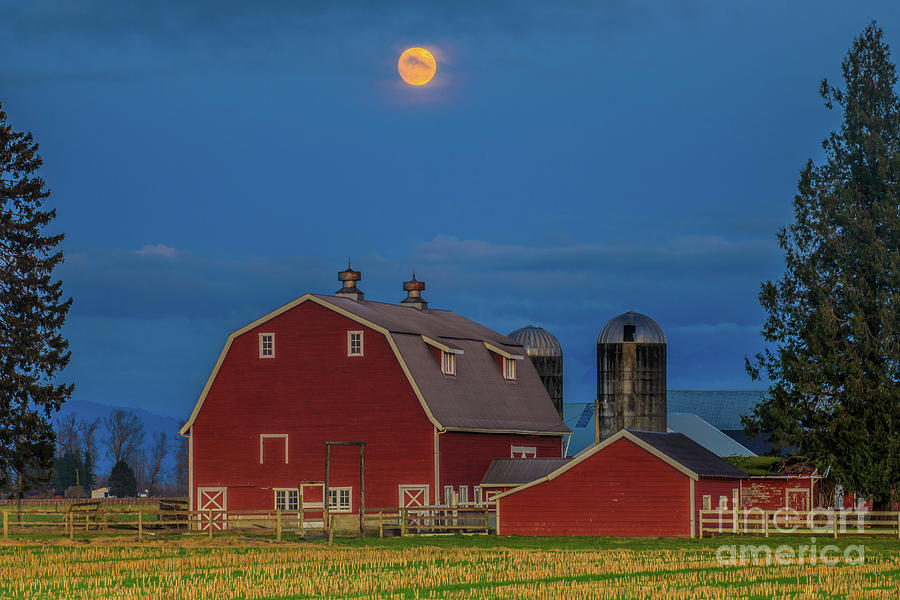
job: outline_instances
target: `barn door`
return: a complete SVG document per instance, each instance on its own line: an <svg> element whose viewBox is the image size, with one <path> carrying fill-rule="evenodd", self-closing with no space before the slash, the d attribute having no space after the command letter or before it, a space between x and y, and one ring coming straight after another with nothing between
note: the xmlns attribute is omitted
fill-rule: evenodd
<svg viewBox="0 0 900 600"><path fill-rule="evenodd" d="M399 494L400 506L405 508L424 507L428 506L429 494L429 485L399 485ZM413 526L421 526L427 523L424 519L418 518L411 518L409 524ZM426 512L422 511L407 510L407 514L411 517L420 517L425 516Z"/></svg>
<svg viewBox="0 0 900 600"><path fill-rule="evenodd" d="M810 506L809 490L801 488L790 488L786 490L786 508L801 512L810 510L809 504Z"/></svg>
<svg viewBox="0 0 900 600"><path fill-rule="evenodd" d="M223 530L227 528L227 487L197 487L198 499L198 511L202 511L199 517L200 530L206 530L211 527L215 530Z"/></svg>

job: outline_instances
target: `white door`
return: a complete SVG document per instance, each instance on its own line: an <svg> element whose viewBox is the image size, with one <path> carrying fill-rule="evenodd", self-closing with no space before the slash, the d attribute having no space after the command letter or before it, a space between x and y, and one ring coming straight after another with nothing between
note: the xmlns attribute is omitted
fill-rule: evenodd
<svg viewBox="0 0 900 600"><path fill-rule="evenodd" d="M215 530L223 530L227 528L227 487L197 487L198 509L201 513L199 516L200 530L206 530L211 526Z"/></svg>
<svg viewBox="0 0 900 600"><path fill-rule="evenodd" d="M399 485L399 496L400 506L405 508L416 507L424 507L429 505L429 487L426 483L425 485ZM427 523L427 521L416 518L409 521L410 526L417 527ZM407 510L409 516L423 516L426 514L421 511Z"/></svg>

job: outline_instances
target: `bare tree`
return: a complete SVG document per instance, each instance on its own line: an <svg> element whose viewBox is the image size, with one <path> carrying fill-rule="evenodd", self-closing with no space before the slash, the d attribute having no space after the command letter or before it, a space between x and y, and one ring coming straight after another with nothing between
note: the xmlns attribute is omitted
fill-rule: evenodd
<svg viewBox="0 0 900 600"><path fill-rule="evenodd" d="M189 442L188 438L182 437L177 441L175 473L175 486L178 495L187 495L189 484Z"/></svg>
<svg viewBox="0 0 900 600"><path fill-rule="evenodd" d="M76 418L74 414L70 414L57 420L56 436L57 440L57 455L62 456L67 454L80 455L81 449L78 426L76 422Z"/></svg>
<svg viewBox="0 0 900 600"><path fill-rule="evenodd" d="M152 494L156 494L161 483L163 472L163 466L164 460L168 453L168 447L169 443L168 436L163 432L153 432L153 442L147 459L146 474L148 487Z"/></svg>
<svg viewBox="0 0 900 600"><path fill-rule="evenodd" d="M143 425L138 416L129 412L118 409L110 413L103 421L107 436L105 441L108 455L114 464L123 461L135 468L145 436Z"/></svg>
<svg viewBox="0 0 900 600"><path fill-rule="evenodd" d="M81 437L81 443L83 451L86 457L86 463L89 458L91 464L95 464L99 457L97 430L100 424L99 418L91 422L82 420L79 425L79 430Z"/></svg>

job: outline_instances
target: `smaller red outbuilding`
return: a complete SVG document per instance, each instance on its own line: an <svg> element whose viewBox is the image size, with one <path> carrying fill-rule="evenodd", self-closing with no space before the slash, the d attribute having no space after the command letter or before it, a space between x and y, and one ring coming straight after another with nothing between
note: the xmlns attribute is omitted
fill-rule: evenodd
<svg viewBox="0 0 900 600"><path fill-rule="evenodd" d="M680 433L621 430L606 440L584 451L572 460L545 476L497 495L497 530L500 535L684 537L696 535L699 510L703 508L721 508L729 510L740 506L741 480L748 477L746 473Z"/></svg>

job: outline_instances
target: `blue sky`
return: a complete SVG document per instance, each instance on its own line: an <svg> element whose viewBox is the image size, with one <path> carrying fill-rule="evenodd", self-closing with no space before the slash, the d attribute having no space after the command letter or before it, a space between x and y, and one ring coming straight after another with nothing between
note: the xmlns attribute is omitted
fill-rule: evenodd
<svg viewBox="0 0 900 600"><path fill-rule="evenodd" d="M229 332L308 291L330 293L338 288L336 274L351 256L369 300L398 301L413 268L427 283L426 299L505 332L533 322L558 335L566 353L566 399L589 402L595 395L595 335L608 319L629 309L652 315L669 335L669 387L703 389L756 389L743 370L744 356L761 350L759 282L780 276L782 264L774 233L792 219L790 204L804 161L821 158L820 141L839 124L840 114L824 109L817 93L822 77L838 81L840 60L864 25L876 18L893 48L900 48L900 5L895 2L451 2L217 2L143 3L139 8L111 0L0 2L0 99L14 128L33 132L40 145L68 261L58 271L75 302L66 328L74 356L66 376L76 383L76 399L147 409L181 418L189 413ZM402 84L395 70L401 50L415 44L431 49L439 63L435 80L421 89Z"/></svg>

